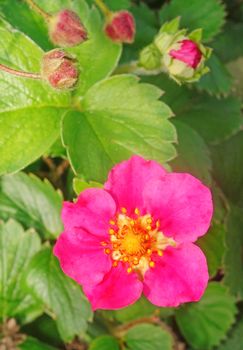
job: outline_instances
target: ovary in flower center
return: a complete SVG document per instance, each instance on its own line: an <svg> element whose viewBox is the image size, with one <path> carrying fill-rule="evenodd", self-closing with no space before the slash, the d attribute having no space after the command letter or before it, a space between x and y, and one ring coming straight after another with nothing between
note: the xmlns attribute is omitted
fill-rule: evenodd
<svg viewBox="0 0 243 350"><path fill-rule="evenodd" d="M123 207L120 212L116 217L110 221L110 227L109 232L110 238L110 242L100 242L105 247L104 252L110 255L113 262L113 267L117 267L119 263L122 263L127 270L128 274L134 271L138 272L140 276L144 275L148 268L152 268L156 265L153 259L157 256L163 256L163 250L170 246L177 246L176 242L171 238L165 236L160 229L160 222L154 220L150 214L140 215L140 211L136 208L133 215L131 217L127 215L127 210Z"/></svg>

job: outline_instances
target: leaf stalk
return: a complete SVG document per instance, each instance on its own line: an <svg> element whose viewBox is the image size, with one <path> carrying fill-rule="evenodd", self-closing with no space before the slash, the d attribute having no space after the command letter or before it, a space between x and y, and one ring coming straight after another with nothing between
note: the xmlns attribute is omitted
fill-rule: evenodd
<svg viewBox="0 0 243 350"><path fill-rule="evenodd" d="M42 79L41 75L37 73L32 73L23 71L19 71L6 66L2 64L0 64L0 70L1 70L10 74L13 75L20 77L35 79Z"/></svg>

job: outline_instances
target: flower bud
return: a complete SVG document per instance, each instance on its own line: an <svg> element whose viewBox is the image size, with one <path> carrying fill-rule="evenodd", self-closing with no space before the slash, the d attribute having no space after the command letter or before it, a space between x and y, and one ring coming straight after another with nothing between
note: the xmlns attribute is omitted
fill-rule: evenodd
<svg viewBox="0 0 243 350"><path fill-rule="evenodd" d="M48 52L43 56L41 73L44 80L46 80L53 88L63 90L72 88L76 83L79 76L79 72L76 66L75 61L72 56L68 55L65 51L59 49L55 49Z"/></svg>
<svg viewBox="0 0 243 350"><path fill-rule="evenodd" d="M118 12L112 13L108 18L104 28L105 32L110 39L115 42L120 43L133 43L135 35L135 21L131 13L127 11L120 11Z"/></svg>
<svg viewBox="0 0 243 350"><path fill-rule="evenodd" d="M148 70L154 70L160 68L161 64L161 55L159 51L155 45L154 44L150 44L150 45L144 48L141 52L139 58L139 66L140 66Z"/></svg>
<svg viewBox="0 0 243 350"><path fill-rule="evenodd" d="M211 49L204 47L201 42L202 31L200 29L188 34L186 30L178 30L179 26L179 18L177 18L172 21L165 23L156 37L154 43L161 54L161 66L177 83L192 82L199 80L201 76L208 72L210 70L205 65L205 61L210 57Z"/></svg>
<svg viewBox="0 0 243 350"><path fill-rule="evenodd" d="M87 32L80 19L78 15L74 12L68 9L64 9L56 14L50 19L49 26L49 32L50 38L53 43L58 46L65 47L71 47L79 44L87 40Z"/></svg>

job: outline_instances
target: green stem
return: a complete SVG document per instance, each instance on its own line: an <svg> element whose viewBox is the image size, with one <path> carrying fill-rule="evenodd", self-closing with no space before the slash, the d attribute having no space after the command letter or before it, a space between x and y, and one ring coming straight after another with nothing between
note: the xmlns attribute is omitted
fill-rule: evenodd
<svg viewBox="0 0 243 350"><path fill-rule="evenodd" d="M138 62L136 61L132 61L132 62L118 66L113 73L114 74L127 74L132 73L136 75L143 76L147 76L147 75L151 76L152 75L157 75L164 71L162 70L164 69L160 68L153 70L147 70L143 68L138 66Z"/></svg>
<svg viewBox="0 0 243 350"><path fill-rule="evenodd" d="M28 5L32 8L33 8L34 11L40 15L48 22L49 22L52 16L50 14L46 12L41 8L32 0L25 0Z"/></svg>
<svg viewBox="0 0 243 350"><path fill-rule="evenodd" d="M42 79L40 74L34 73L25 72L23 71L19 71L8 67L2 64L0 64L0 70L4 71L10 74L21 77L35 79Z"/></svg>
<svg viewBox="0 0 243 350"><path fill-rule="evenodd" d="M104 0L95 0L95 2L96 4L104 15L106 17L107 17L111 16L112 12L105 4L103 1Z"/></svg>

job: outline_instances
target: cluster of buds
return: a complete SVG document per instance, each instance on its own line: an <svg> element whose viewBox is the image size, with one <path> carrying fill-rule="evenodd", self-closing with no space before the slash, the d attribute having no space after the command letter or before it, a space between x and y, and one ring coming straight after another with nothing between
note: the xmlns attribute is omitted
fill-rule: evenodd
<svg viewBox="0 0 243 350"><path fill-rule="evenodd" d="M194 31L188 34L186 29L179 30L179 17L169 22L167 22L163 25L158 34L155 38L153 43L143 49L140 55L139 65L148 70L162 70L164 71L179 84L184 83L188 83L198 81L202 75L206 74L209 70L209 68L205 66L205 61L211 56L211 49L203 46L201 42L202 36L202 30L200 29Z"/></svg>
<svg viewBox="0 0 243 350"><path fill-rule="evenodd" d="M67 48L79 45L88 39L88 34L86 29L77 13L68 9L64 9L53 15L46 12L36 4L34 0L26 0L33 10L43 17L47 24L51 42L55 45L61 48L54 49L44 54L42 60L40 73L33 73L15 70L0 63L0 70L4 71L10 74L17 76L34 79L41 79L47 82L53 88L61 90L70 89L75 86L79 78L80 73L74 57L65 52L62 48ZM135 34L135 22L132 14L126 11L111 12L104 3L103 0L95 0L97 5L103 13L105 17L104 33L115 43L133 43Z"/></svg>

